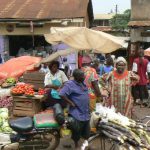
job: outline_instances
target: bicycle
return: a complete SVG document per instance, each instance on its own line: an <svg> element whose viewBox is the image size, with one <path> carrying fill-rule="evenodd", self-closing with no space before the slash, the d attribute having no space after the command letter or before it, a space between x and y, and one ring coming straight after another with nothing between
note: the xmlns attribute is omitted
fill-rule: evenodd
<svg viewBox="0 0 150 150"><path fill-rule="evenodd" d="M126 146L125 144L121 144L120 142L115 141L112 139L105 136L101 131L97 130L96 132L92 134L88 141L89 143L89 149L91 148L93 150L124 150L125 145ZM145 117L139 120L137 120L137 122L145 127L147 132L150 133L150 116L145 116Z"/></svg>

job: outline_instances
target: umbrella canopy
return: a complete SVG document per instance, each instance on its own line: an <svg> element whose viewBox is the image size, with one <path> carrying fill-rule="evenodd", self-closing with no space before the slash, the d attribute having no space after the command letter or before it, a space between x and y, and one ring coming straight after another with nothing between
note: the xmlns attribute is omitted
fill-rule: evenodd
<svg viewBox="0 0 150 150"><path fill-rule="evenodd" d="M51 34L46 34L44 35L47 42L54 44L61 41L73 48L79 50L94 50L95 52L104 53L109 53L114 51L120 48L124 47L125 41L125 40L100 31L97 31L93 30L83 27L67 27L65 28L51 28Z"/></svg>
<svg viewBox="0 0 150 150"><path fill-rule="evenodd" d="M25 71L30 70L34 70L34 66L35 64L40 62L41 58L37 57L27 56L20 56L22 57L14 58L13 58L9 60L5 63L0 66L0 79L4 79L10 77L18 77L22 75Z"/></svg>
<svg viewBox="0 0 150 150"><path fill-rule="evenodd" d="M147 48L144 52L145 57L146 56L150 56L150 48Z"/></svg>
<svg viewBox="0 0 150 150"><path fill-rule="evenodd" d="M48 63L56 59L61 56L65 56L75 52L77 51L73 49L67 49L65 50L60 50L54 53L47 57L42 59L40 62L35 65L35 67L39 67L42 63Z"/></svg>

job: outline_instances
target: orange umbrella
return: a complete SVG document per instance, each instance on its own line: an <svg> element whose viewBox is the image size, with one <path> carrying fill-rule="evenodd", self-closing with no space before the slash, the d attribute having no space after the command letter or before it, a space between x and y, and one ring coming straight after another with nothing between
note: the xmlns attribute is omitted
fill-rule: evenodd
<svg viewBox="0 0 150 150"><path fill-rule="evenodd" d="M145 57L146 56L150 56L150 48L147 48L144 52Z"/></svg>
<svg viewBox="0 0 150 150"><path fill-rule="evenodd" d="M20 77L25 71L30 70L34 70L34 66L35 64L40 62L41 58L40 57L24 56L20 56L22 57L14 58L13 58L9 60L5 63L0 66L0 79L4 79L10 77Z"/></svg>

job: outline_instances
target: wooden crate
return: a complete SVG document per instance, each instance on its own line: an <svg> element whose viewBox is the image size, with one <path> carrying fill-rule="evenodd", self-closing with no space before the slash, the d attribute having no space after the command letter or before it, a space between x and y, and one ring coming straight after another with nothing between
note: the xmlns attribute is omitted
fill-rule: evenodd
<svg viewBox="0 0 150 150"><path fill-rule="evenodd" d="M24 74L23 77L24 82L30 84L34 85L35 90L38 90L40 88L44 88L44 82L45 74L44 73L36 72L28 72Z"/></svg>
<svg viewBox="0 0 150 150"><path fill-rule="evenodd" d="M32 115L36 114L41 111L41 98L31 97L33 98L28 98L24 96L13 96L13 111L12 111L14 116L34 116Z"/></svg>

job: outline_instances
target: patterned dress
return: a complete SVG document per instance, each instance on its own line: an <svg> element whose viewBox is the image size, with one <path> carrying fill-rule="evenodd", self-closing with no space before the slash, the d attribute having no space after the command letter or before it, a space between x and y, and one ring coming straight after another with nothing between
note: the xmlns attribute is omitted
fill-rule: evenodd
<svg viewBox="0 0 150 150"><path fill-rule="evenodd" d="M131 93L131 86L137 83L139 79L139 77L135 74L134 73L129 71L125 71L123 74L119 74L115 71L112 71L112 72L104 76L106 77L104 77L108 82L108 88L110 92L110 96L107 102L107 104L110 108L113 104L116 109L117 112L119 112L124 115L127 116L131 117L131 115L133 100Z"/></svg>
<svg viewBox="0 0 150 150"><path fill-rule="evenodd" d="M85 80L84 81L87 87L88 87L88 91L90 99L90 111L94 111L95 110L96 102L97 98L94 92L93 86L92 85L92 81L98 81L99 78L97 74L95 69L90 67L83 67L82 70L84 71L85 75Z"/></svg>

